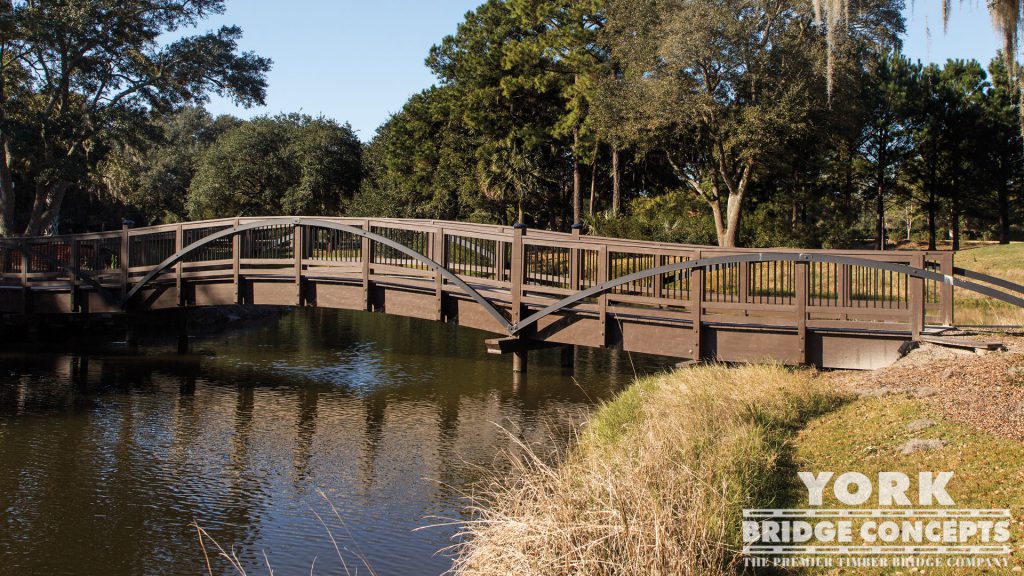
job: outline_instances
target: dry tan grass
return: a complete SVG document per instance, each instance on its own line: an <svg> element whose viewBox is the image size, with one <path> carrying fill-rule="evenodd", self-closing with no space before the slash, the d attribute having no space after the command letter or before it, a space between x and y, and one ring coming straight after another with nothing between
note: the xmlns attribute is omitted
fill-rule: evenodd
<svg viewBox="0 0 1024 576"><path fill-rule="evenodd" d="M641 380L599 411L579 433L577 446L555 464L545 462L525 446L510 457L514 466L511 476L496 478L475 497L474 518L465 525L454 570L460 575L565 574L711 575L736 573L742 508L766 506L783 498L790 485L779 479L793 476L777 472L788 464L789 438L811 417L834 408L844 399L808 372L768 365L731 368L720 366L695 367Z"/></svg>
<svg viewBox="0 0 1024 576"><path fill-rule="evenodd" d="M1008 245L992 245L963 251L957 254L956 259L957 266L998 277L1024 286L1024 243L1016 242ZM968 290L959 289L955 291L955 324L960 325L1024 326L1024 309L1007 304Z"/></svg>

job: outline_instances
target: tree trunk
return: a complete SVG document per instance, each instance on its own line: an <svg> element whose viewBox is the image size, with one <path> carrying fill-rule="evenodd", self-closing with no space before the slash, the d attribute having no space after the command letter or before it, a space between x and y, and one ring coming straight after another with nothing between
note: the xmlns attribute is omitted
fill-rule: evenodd
<svg viewBox="0 0 1024 576"><path fill-rule="evenodd" d="M3 153L0 159L0 237L7 237L14 234L14 219L15 197L14 185L10 166L11 158L9 142L4 137L3 144Z"/></svg>
<svg viewBox="0 0 1024 576"><path fill-rule="evenodd" d="M1000 244L1010 244L1010 217L1009 196L1008 187L1004 178L1000 183L998 190L998 209L999 241Z"/></svg>
<svg viewBox="0 0 1024 576"><path fill-rule="evenodd" d="M590 193L589 204L589 214L593 218L595 206L596 186L597 162L597 154L595 153L591 171Z"/></svg>
<svg viewBox="0 0 1024 576"><path fill-rule="evenodd" d="M579 128L574 126L573 133L573 187L572 191L573 211L573 226L581 224L581 175L579 161Z"/></svg>
<svg viewBox="0 0 1024 576"><path fill-rule="evenodd" d="M937 194L937 152L933 145L928 162L927 192L928 198L927 206L928 218L928 249L933 251L937 249Z"/></svg>
<svg viewBox="0 0 1024 576"><path fill-rule="evenodd" d="M880 169L878 176L876 212L876 249L885 251L885 226L884 187L884 176Z"/></svg>
<svg viewBox="0 0 1024 576"><path fill-rule="evenodd" d="M950 179L951 187L951 213L952 243L952 250L956 251L960 249L960 227L962 186L961 179L962 175L961 166L961 157L959 143L953 150L952 160L951 164L953 172Z"/></svg>
<svg viewBox="0 0 1024 576"><path fill-rule="evenodd" d="M727 202L727 220L724 241L719 240L722 247L736 247L740 225L741 212L741 208L743 197L743 193L734 193L729 195Z"/></svg>
<svg viewBox="0 0 1024 576"><path fill-rule="evenodd" d="M927 211L928 213L928 232L929 236L928 245L928 250L936 250L937 248L936 211L937 213L936 198L934 188L929 190L929 198Z"/></svg>
<svg viewBox="0 0 1024 576"><path fill-rule="evenodd" d="M69 184L65 182L57 182L48 184L42 183L37 184L35 196L28 224L25 231L26 236L35 236L53 233L56 229L63 200Z"/></svg>
<svg viewBox="0 0 1024 576"><path fill-rule="evenodd" d="M712 211L713 220L716 228L717 241L720 246L726 246L726 230L721 210L720 204L718 200L710 201L708 202Z"/></svg>
<svg viewBox="0 0 1024 576"><path fill-rule="evenodd" d="M960 249L960 204L959 191L955 191L952 200L951 225L953 238L952 239L952 250L956 251Z"/></svg>
<svg viewBox="0 0 1024 576"><path fill-rule="evenodd" d="M620 211L621 205L620 180L621 176L619 158L619 152L618 148L613 148L612 151L612 212L613 216L618 216Z"/></svg>

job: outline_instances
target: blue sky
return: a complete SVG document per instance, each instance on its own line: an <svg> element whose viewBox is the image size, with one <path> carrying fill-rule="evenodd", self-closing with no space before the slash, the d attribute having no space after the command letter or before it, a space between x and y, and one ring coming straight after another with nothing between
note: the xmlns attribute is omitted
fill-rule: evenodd
<svg viewBox="0 0 1024 576"><path fill-rule="evenodd" d="M465 14L483 0L373 0L295 0L288 2L261 0L228 0L226 13L201 23L203 31L227 23L240 25L244 31L243 48L274 59L266 106L246 110L235 106L229 101L214 98L207 107L213 114L228 113L243 117L299 111L350 123L364 142L372 138L377 127L402 106L408 97L435 82L424 62L430 47L445 35L453 33ZM974 58L986 64L996 52L998 45L983 1L973 0L955 1L948 32L943 32L939 0L908 1L905 51L911 59L942 62L949 58Z"/></svg>

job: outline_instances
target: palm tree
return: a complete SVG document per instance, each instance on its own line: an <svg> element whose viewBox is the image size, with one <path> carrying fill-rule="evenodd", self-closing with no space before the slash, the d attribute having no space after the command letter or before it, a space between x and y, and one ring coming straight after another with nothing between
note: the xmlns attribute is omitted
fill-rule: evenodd
<svg viewBox="0 0 1024 576"><path fill-rule="evenodd" d="M514 142L503 142L478 165L478 173L481 190L484 195L493 200L512 200L516 203L517 213L517 223L523 223L524 217L523 203L527 195L538 190L542 179L538 158Z"/></svg>

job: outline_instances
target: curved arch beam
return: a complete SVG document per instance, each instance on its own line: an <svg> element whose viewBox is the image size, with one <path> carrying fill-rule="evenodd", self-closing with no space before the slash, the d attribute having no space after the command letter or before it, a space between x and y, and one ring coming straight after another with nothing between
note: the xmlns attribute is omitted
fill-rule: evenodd
<svg viewBox="0 0 1024 576"><path fill-rule="evenodd" d="M706 258L667 265L637 272L608 281L564 298L525 318L511 327L511 334L516 335L547 316L590 297L602 295L617 287L634 281L668 273L716 265L750 262L784 261L801 262L818 262L861 266L904 274L909 276L951 285L979 293L1016 306L1024 308L1024 299L973 282L957 279L951 276L899 264L869 260L855 257L807 253L750 253Z"/></svg>
<svg viewBox="0 0 1024 576"><path fill-rule="evenodd" d="M27 255L30 259L37 258L57 267L61 268L93 287L107 303L115 306L120 305L119 299L109 290L105 287L93 276L70 264L61 261L46 254L32 250L26 246L16 243L5 243L6 245Z"/></svg>
<svg viewBox="0 0 1024 576"><path fill-rule="evenodd" d="M511 334L512 326L508 319L482 295L456 275L437 262L395 241L361 228L324 220L309 218L294 218L289 223L337 230L366 238L394 249L424 264L429 268L439 273L447 280L468 294L505 328ZM158 264L129 290L122 304L122 308L147 284L161 273L177 263L196 250L212 242L235 235L248 230L281 223L281 219L268 219L234 226L207 236L183 248Z"/></svg>
<svg viewBox="0 0 1024 576"><path fill-rule="evenodd" d="M958 267L954 267L954 274L981 281L992 284L1004 289L1022 294L1024 294L1024 286L1003 279L971 270Z"/></svg>

